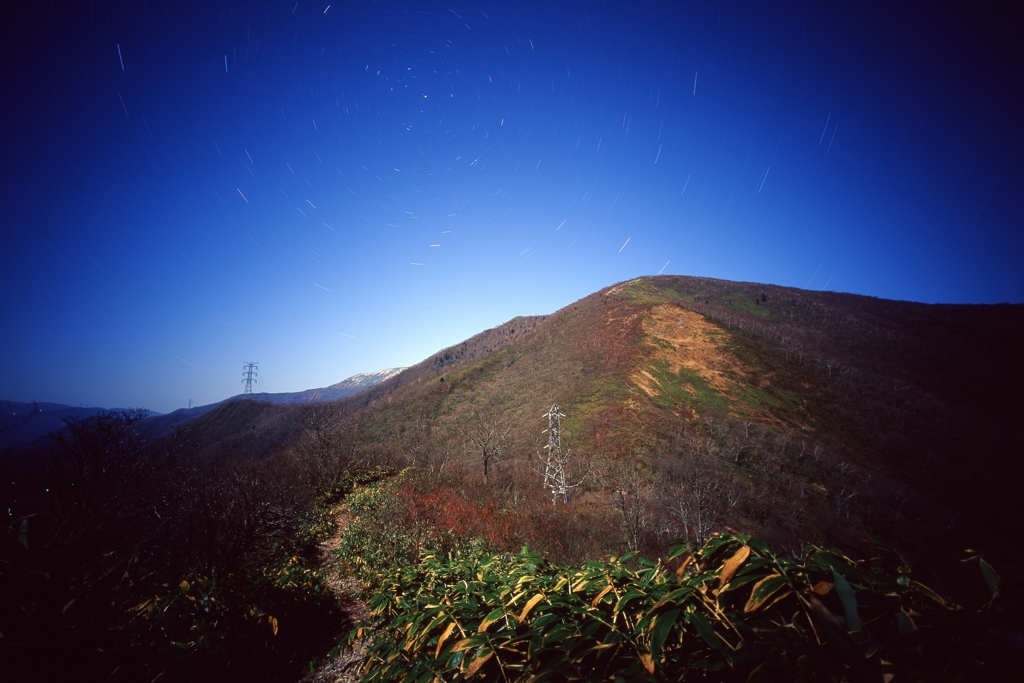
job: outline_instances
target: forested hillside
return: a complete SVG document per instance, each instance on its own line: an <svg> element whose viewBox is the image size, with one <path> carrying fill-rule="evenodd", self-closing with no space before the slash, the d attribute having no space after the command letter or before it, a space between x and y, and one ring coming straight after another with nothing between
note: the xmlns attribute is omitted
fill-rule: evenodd
<svg viewBox="0 0 1024 683"><path fill-rule="evenodd" d="M567 533L558 551L578 560L605 549L620 522L607 508L608 491L627 489L639 496L646 515L636 543L653 553L666 538L687 530L694 539L726 525L795 549L808 541L843 542L874 537L927 553L944 543L952 548L1020 529L1020 521L1010 508L1013 488L1021 482L1022 435L1012 425L1024 406L1013 386L1024 376L1024 306L936 306L685 277L642 278L601 291L546 317L514 320L440 353L346 404L354 412L342 422L355 450L367 458L454 475L462 482L482 481L487 459L489 501L518 509L522 500L545 501L538 457L544 457L548 407L560 405L562 446L571 450L573 476L583 482L574 491L574 521L592 513L605 523L586 524L589 534ZM690 510L707 507L699 525ZM698 504L692 491L708 489Z"/></svg>
<svg viewBox="0 0 1024 683"><path fill-rule="evenodd" d="M411 677L525 677L545 672L522 639L579 649L581 660L551 664L551 675L675 676L695 668L722 680L742 680L757 667L853 681L891 673L922 681L920 652L947 652L957 671L975 671L985 657L1000 657L1019 640L1019 556L1012 542L1022 525L1013 505L1022 480L1019 385L1024 377L1024 306L936 306L687 277L656 277L614 285L549 315L517 318L440 352L360 394L331 404L275 405L252 400L227 403L158 439L138 428L145 414L134 409L74 420L34 458L4 466L1 492L8 520L0 569L0 645L4 667L19 679L54 680L75 673L89 680L297 680L351 642L373 647L362 672L379 681L407 666ZM456 581L466 581L461 627L439 612L433 622L410 624L455 595ZM361 588L339 592L333 572L339 567ZM941 640L920 641L918 622L943 633ZM644 595L633 612L622 611L634 588ZM326 565L323 542L341 548ZM381 596L361 612L359 594Z"/></svg>

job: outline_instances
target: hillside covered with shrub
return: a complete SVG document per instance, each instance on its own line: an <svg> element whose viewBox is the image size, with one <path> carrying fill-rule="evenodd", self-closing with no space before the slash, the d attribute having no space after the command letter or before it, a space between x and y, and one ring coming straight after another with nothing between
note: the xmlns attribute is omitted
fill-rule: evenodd
<svg viewBox="0 0 1024 683"><path fill-rule="evenodd" d="M72 421L34 456L0 464L7 525L0 568L0 649L4 670L21 679L56 680L74 673L87 680L297 680L363 636L372 638L365 671L369 679L451 677L579 677L583 671L628 679L689 675L740 681L752 673L857 680L892 674L905 681L978 670L979 662L1017 654L1020 557L1012 542L1023 524L1013 505L1022 477L1024 399L1016 389L1024 378L1024 306L930 305L668 275L619 283L546 316L517 318L440 352L356 396L308 407L244 401L225 404L168 434L145 433L137 410ZM341 546L338 562L372 599L366 623L355 624L359 595L333 588L321 544L330 537Z"/></svg>
<svg viewBox="0 0 1024 683"><path fill-rule="evenodd" d="M1020 518L1012 509L1013 491L1021 483L1024 436L1013 426L1024 405L1015 387L1024 376L1024 306L942 306L684 277L641 278L603 290L548 316L513 320L444 351L346 403L349 415L340 423L353 450L366 459L428 469L459 480L463 497L502 508L551 507L540 472L548 443L546 414L551 405L560 405L562 446L570 452L574 488L562 537L542 539L544 525L519 528L556 555L576 562L611 550L616 542L657 554L667 539L682 536L701 541L712 529L735 528L797 553L805 542L837 543L878 537L926 560L1021 531ZM645 510L635 539L624 539L609 491L627 489L641 501L618 501ZM571 520L589 517L585 533L577 533ZM470 491L483 483L484 459L488 466L486 493Z"/></svg>
<svg viewBox="0 0 1024 683"><path fill-rule="evenodd" d="M714 534L702 547L675 540L657 562L632 552L574 566L554 563L527 548L503 553L493 549L494 536L472 534L508 527L515 517L495 520L486 508L478 521L450 501L438 501L443 512L428 523L410 523L409 491L430 482L427 474L410 468L394 478L357 489L344 503L346 523L337 553L341 568L361 580L370 615L346 638L350 653L363 653L343 659L368 681L477 680L588 680L845 681L1008 680L1019 654L1020 617L1007 610L999 577L982 556L968 556L977 584L988 586L988 600L968 610L943 598L922 582L896 551L878 544L856 559L841 551L808 544L797 556L784 557L756 539L735 533Z"/></svg>

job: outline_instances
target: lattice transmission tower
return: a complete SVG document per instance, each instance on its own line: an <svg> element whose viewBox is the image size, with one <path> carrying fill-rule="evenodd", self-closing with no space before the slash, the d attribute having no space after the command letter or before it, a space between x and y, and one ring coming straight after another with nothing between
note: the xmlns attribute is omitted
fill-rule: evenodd
<svg viewBox="0 0 1024 683"><path fill-rule="evenodd" d="M556 403L549 408L547 413L543 417L548 417L548 432L549 442L548 446L549 454L557 457L561 452L560 429L560 418L565 416L560 413L560 408Z"/></svg>
<svg viewBox="0 0 1024 683"><path fill-rule="evenodd" d="M560 434L560 418L566 416L561 413L559 405L553 404L544 416L548 418L548 444L545 448L547 451L544 464L544 485L552 495L552 504L560 500L564 503L568 503L571 496L571 489L575 488L582 483L582 479L574 484L570 483L567 468L572 452L567 448L563 450Z"/></svg>
<svg viewBox="0 0 1024 683"><path fill-rule="evenodd" d="M253 386L258 380L258 362L246 362L243 367L243 377L242 382L245 386L243 396L247 398L252 398L254 394L253 390Z"/></svg>

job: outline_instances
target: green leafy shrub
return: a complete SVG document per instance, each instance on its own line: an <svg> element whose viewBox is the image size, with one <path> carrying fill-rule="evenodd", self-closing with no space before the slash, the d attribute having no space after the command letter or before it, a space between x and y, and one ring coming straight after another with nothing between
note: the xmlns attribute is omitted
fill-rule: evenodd
<svg viewBox="0 0 1024 683"><path fill-rule="evenodd" d="M999 659L998 640L989 637L987 613L959 609L914 579L899 558L888 551L871 560L856 560L836 551L809 545L799 559L782 558L748 535L719 535L680 563L687 547L676 545L665 563L648 561L633 554L572 568L554 565L524 548L519 554L492 553L481 540L445 554L425 553L418 562L379 573L371 591L371 621L349 634L350 641L374 632L374 643L365 662L364 681L497 680L678 680L688 676L709 680L919 680L993 674Z"/></svg>

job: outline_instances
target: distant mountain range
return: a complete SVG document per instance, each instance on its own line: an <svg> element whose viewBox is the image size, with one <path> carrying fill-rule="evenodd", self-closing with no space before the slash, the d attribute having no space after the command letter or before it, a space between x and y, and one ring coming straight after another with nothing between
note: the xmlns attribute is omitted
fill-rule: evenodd
<svg viewBox="0 0 1024 683"><path fill-rule="evenodd" d="M264 400L274 404L308 403L333 401L349 396L386 380L405 369L401 367L385 369L375 372L357 374L335 384L322 388L311 389L299 392L257 394L255 397L259 400Z"/></svg>
<svg viewBox="0 0 1024 683"><path fill-rule="evenodd" d="M56 403L0 401L0 452L33 442L63 427L65 418L84 419L103 412L108 409L97 407L79 407ZM327 387L311 389L299 392L265 393L253 395L254 399L275 404L287 404L329 402L350 396L386 380L406 368L389 368L380 371L357 374ZM240 399L244 395L238 395L216 403L184 409L180 409L168 414L152 413L145 421L147 428L160 433L172 425L185 423L208 412L221 404Z"/></svg>

